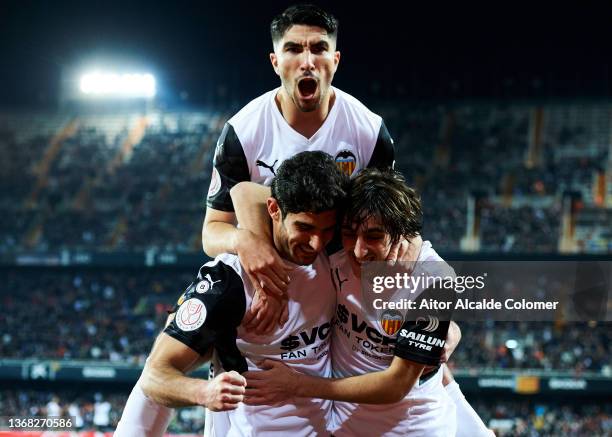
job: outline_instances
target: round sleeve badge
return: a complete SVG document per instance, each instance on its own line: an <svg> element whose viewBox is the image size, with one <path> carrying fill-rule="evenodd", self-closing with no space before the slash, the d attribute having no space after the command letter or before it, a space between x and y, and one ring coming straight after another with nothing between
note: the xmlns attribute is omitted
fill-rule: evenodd
<svg viewBox="0 0 612 437"><path fill-rule="evenodd" d="M210 283L207 279L200 281L196 286L196 292L202 294L210 290Z"/></svg>
<svg viewBox="0 0 612 437"><path fill-rule="evenodd" d="M211 180L208 192L208 196L210 197L214 196L220 191L221 187L221 179L220 175L218 171L214 166L212 172Z"/></svg>
<svg viewBox="0 0 612 437"><path fill-rule="evenodd" d="M177 312L175 319L177 326L183 331L190 332L198 329L204 324L207 314L206 308L203 302L196 298L192 298L185 301L180 307Z"/></svg>

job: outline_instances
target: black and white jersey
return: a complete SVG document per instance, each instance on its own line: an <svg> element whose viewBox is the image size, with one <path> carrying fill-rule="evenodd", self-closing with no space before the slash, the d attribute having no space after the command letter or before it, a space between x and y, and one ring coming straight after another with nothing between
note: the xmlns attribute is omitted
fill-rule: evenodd
<svg viewBox="0 0 612 437"><path fill-rule="evenodd" d="M332 341L332 360L334 377L343 378L383 370L388 367L395 356L424 364L435 365L439 364L439 357L425 355L398 334L405 329L414 331L414 321L404 321L404 316L396 311L382 314L379 320L374 320L364 306L361 288L361 280L353 274L347 253L343 250L330 256L330 264L337 292L337 308ZM427 417L427 422L432 417L439 422L441 417L434 417L441 411L449 411L448 398L445 394L441 383L442 373L440 370L435 376L423 383L418 383L401 402L388 405L371 405L342 402L334 402L334 418L337 428L333 435L342 436L360 435L361 430L368 429L368 435L387 436L422 435L415 431L415 422ZM429 241L424 241L418 259L421 266L427 263L427 268L439 268L441 272L448 272L448 266L435 251ZM445 340L448 323L440 321L440 337ZM423 415L417 421L415 408L413 414L408 411L419 404ZM424 289L415 289L415 295L422 293ZM434 429L433 422L427 426L430 431Z"/></svg>
<svg viewBox="0 0 612 437"><path fill-rule="evenodd" d="M202 355L213 347L212 367L214 374L232 370L240 372L258 370L257 364L266 359L279 360L300 372L323 377L331 377L331 364L329 347L336 296L329 274L328 258L320 255L313 264L308 266L293 265L294 269L289 274L291 280L288 291L289 318L285 326L266 336L259 336L245 331L240 325L246 311L250 307L254 291L247 275L242 269L237 256L224 254L200 268L197 279L178 300L174 321L165 329L166 333ZM237 410L226 412L207 412L205 436L232 436L287 435L298 436L325 435L331 419L331 401L316 399L296 398L281 405L251 406L240 404Z"/></svg>
<svg viewBox="0 0 612 437"><path fill-rule="evenodd" d="M242 181L251 181L261 184L269 185L281 163L296 154L305 151L322 151L331 155L342 170L349 175L355 175L364 167L392 167L394 162L394 153L393 142L381 117L373 113L355 98L334 87L335 102L322 126L312 137L307 138L295 131L282 116L275 101L279 89L273 90L253 100L229 120L224 127L217 143L213 164L213 171L207 199L207 206L217 210L234 211L229 192L234 185Z"/></svg>

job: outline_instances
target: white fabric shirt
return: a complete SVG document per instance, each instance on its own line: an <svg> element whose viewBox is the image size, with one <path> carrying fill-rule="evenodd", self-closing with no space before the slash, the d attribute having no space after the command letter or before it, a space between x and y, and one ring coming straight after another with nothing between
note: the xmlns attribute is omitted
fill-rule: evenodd
<svg viewBox="0 0 612 437"><path fill-rule="evenodd" d="M228 191L238 182L247 181L270 185L276 171L283 161L303 151L323 151L332 156L340 168L349 176L353 176L366 166L391 167L394 162L394 151L393 142L380 116L372 112L358 100L343 91L332 87L336 97L334 104L319 130L310 138L305 137L293 129L283 117L275 101L279 89L274 89L251 101L228 121L221 134L216 147L213 170L207 200L207 206L219 210L234 211Z"/></svg>
<svg viewBox="0 0 612 437"><path fill-rule="evenodd" d="M283 161L302 151L324 151L335 157L341 151L351 151L356 159L356 171L366 167L372 155L382 122L382 118L372 112L355 98L337 88L333 88L336 96L336 100L323 124L311 138L307 138L295 131L282 116L274 99L279 89L272 90L253 100L229 120L242 144L247 158L252 181L270 185L273 175L269 169L256 165L256 159L270 164L278 160L277 167Z"/></svg>
<svg viewBox="0 0 612 437"><path fill-rule="evenodd" d="M352 272L346 252L343 250L330 256L330 263L333 275L338 275L343 285L337 289L338 316L343 311L345 317L337 317L334 326L331 351L334 377L348 377L387 369L394 357L393 350L395 333L392 337L386 333L379 320L374 321L364 308L360 280ZM417 384L401 402L387 405L371 405L342 402L334 402L333 415L334 423L337 428L334 434L338 436L363 435L390 436L419 435L425 434L414 434L415 430L429 429L428 436L439 435L454 435L454 429L451 434L446 434L446 426L441 429L434 422L439 421L442 414L452 413L454 418L454 409L442 386L442 370L421 385ZM433 248L429 241L424 241L417 262L431 262L430 266L434 266L440 261L440 267L446 264ZM415 296L421 292L416 289Z"/></svg>
<svg viewBox="0 0 612 437"><path fill-rule="evenodd" d="M266 336L258 336L247 332L239 326L236 344L246 360L249 371L258 371L257 363L267 358L280 361L303 373L330 378L332 374L329 348L336 297L329 273L328 258L322 255L310 266L293 265L295 269L289 273L291 279L288 291L289 303L289 318L285 326ZM296 398L280 405L251 406L240 404L237 410L225 412L207 412L205 436L306 436L328 434L328 426L331 421L331 400ZM209 264L223 262L241 276L246 297L246 308L250 307L254 291L247 275L242 269L237 257L233 255L221 255ZM215 350L212 361L215 375L224 370Z"/></svg>

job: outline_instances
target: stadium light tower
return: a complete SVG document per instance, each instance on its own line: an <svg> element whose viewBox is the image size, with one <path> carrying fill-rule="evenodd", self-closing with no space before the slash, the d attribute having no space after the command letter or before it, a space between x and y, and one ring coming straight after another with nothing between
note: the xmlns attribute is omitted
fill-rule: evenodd
<svg viewBox="0 0 612 437"><path fill-rule="evenodd" d="M100 72L96 71L82 75L79 84L79 88L82 94L89 97L112 98L145 98L149 99L154 97L156 93L156 81L153 75L149 73L124 73Z"/></svg>

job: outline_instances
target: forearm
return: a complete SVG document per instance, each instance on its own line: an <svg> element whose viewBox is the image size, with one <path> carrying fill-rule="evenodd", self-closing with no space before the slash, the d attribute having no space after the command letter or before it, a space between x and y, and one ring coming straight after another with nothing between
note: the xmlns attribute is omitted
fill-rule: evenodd
<svg viewBox="0 0 612 437"><path fill-rule="evenodd" d="M241 182L232 188L230 193L235 209L236 217L241 229L245 229L250 231L257 235L268 238L272 242L270 216L267 210L267 199L271 196L271 191L269 187L250 182Z"/></svg>
<svg viewBox="0 0 612 437"><path fill-rule="evenodd" d="M203 249L206 254L211 257L214 257L222 253L228 253L237 254L236 247L240 231L234 224L221 221L209 221L204 224L202 232L202 239Z"/></svg>
<svg viewBox="0 0 612 437"><path fill-rule="evenodd" d="M201 400L199 398L199 393L203 393L208 381L202 379L186 377L184 374L170 366L165 367L159 366L152 366L147 363L143 372L141 380L141 386L145 395L157 403L169 407L181 407L198 405L202 405Z"/></svg>
<svg viewBox="0 0 612 437"><path fill-rule="evenodd" d="M298 397L310 397L357 403L376 404L387 404L397 402L404 398L417 381L422 371L423 366L413 366L409 372L399 375L387 370L346 378L322 378L305 375L299 375L296 392Z"/></svg>

